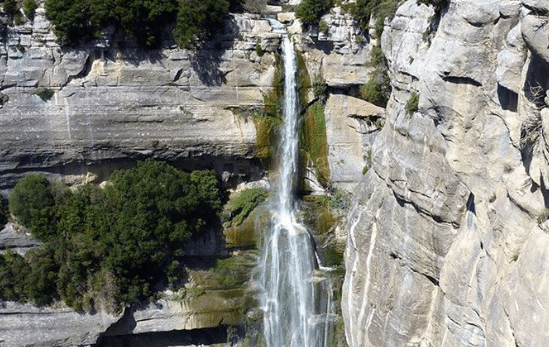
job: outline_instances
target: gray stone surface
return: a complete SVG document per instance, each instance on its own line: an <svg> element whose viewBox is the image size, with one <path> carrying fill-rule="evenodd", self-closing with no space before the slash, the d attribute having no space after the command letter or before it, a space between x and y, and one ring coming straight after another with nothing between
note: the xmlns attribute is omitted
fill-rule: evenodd
<svg viewBox="0 0 549 347"><path fill-rule="evenodd" d="M547 157L546 124L549 113L545 100L548 87L547 62L548 46L545 42L546 1L489 1L451 0L440 18L431 18L433 10L412 0L403 4L392 21L387 22L382 39L382 46L389 65L393 93L387 107L386 124L374 141L372 166L356 190L353 207L349 216L345 279L342 304L349 346L544 346L548 343L545 327L548 319L546 281L548 256L546 222L539 225L538 218L547 206ZM414 91L419 94L419 110L412 113L406 112L406 104ZM424 41L422 33L436 22L439 28Z"/></svg>

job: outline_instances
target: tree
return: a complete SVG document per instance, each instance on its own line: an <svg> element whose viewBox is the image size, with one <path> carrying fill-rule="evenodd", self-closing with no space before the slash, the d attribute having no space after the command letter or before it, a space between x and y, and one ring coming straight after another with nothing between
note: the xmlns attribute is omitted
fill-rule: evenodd
<svg viewBox="0 0 549 347"><path fill-rule="evenodd" d="M183 0L180 5L177 17L177 25L173 32L174 37L179 46L184 47L190 47L192 43L205 38L215 30L221 26L223 18L229 11L229 0Z"/></svg>
<svg viewBox="0 0 549 347"><path fill-rule="evenodd" d="M333 6L333 0L304 0L296 7L295 11L296 17L301 19L304 24L307 25L315 23L318 23L322 15L329 11Z"/></svg>
<svg viewBox="0 0 549 347"><path fill-rule="evenodd" d="M47 179L41 174L33 174L27 176L19 182L18 182L9 198L9 211L15 216L21 224L29 228L34 237L41 239L46 239L56 233L55 218L55 202L51 186Z"/></svg>

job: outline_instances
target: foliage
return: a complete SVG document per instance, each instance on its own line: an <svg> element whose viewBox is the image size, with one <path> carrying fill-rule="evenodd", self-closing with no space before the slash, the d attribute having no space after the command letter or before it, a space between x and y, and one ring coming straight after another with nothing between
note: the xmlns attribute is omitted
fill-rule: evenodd
<svg viewBox="0 0 549 347"><path fill-rule="evenodd" d="M412 93L409 99L406 104L406 110L409 115L410 115L417 111L418 109L419 100L419 96L416 92L412 92Z"/></svg>
<svg viewBox="0 0 549 347"><path fill-rule="evenodd" d="M56 234L54 222L55 214L55 204L53 192L51 185L43 175L39 174L33 174L27 176L19 182L18 182L9 198L9 209L10 213L17 217L18 221L24 226L29 228L34 237L41 239L47 239Z"/></svg>
<svg viewBox="0 0 549 347"><path fill-rule="evenodd" d="M18 7L17 6L17 1L15 0L4 0L3 3L3 11L12 17L16 15L19 11Z"/></svg>
<svg viewBox="0 0 549 347"><path fill-rule="evenodd" d="M23 257L8 249L4 255L0 254L0 300L25 301L26 297L26 285L25 280L29 270L27 265Z"/></svg>
<svg viewBox="0 0 549 347"><path fill-rule="evenodd" d="M315 165L317 176L320 182L325 185L328 183L329 177L328 148L327 144L326 129L324 110L322 106L319 102L316 102L307 110L304 122L304 142L311 159Z"/></svg>
<svg viewBox="0 0 549 347"><path fill-rule="evenodd" d="M303 0L295 9L296 17L302 20L303 24L308 25L318 23L322 15L329 11L333 6L333 0Z"/></svg>
<svg viewBox="0 0 549 347"><path fill-rule="evenodd" d="M193 41L205 38L211 31L219 27L223 18L229 12L229 0L152 0L148 1L138 0L130 0L126 1L118 0L46 0L45 7L47 16L53 24L59 41L71 45L76 45L100 37L103 30L107 27L111 26L128 36L135 38L140 45L147 48L152 48L159 44L164 30L172 23L177 22L173 33L176 42L183 47L189 47Z"/></svg>
<svg viewBox="0 0 549 347"><path fill-rule="evenodd" d="M323 33L323 34L327 34L329 30L328 24L323 20L322 19L319 23L319 31Z"/></svg>
<svg viewBox="0 0 549 347"><path fill-rule="evenodd" d="M17 184L9 200L10 211L25 225L29 226L33 234L45 241L40 247L27 253L28 264L25 277L27 286L15 291L9 286L0 286L1 298L26 298L38 304L46 304L58 296L75 309L91 309L98 304L110 311L116 311L122 303L134 302L150 296L152 287L167 276L169 285L175 285L182 266L176 258L181 256L186 240L218 220L217 216L220 206L218 182L213 171L182 172L165 163L147 160L130 169L114 172L109 182L104 188L94 185L86 185L74 191L54 189L42 175L30 175Z"/></svg>
<svg viewBox="0 0 549 347"><path fill-rule="evenodd" d="M265 52L263 50L261 45L261 41L260 37L256 43L255 48L255 50L257 55L261 57L262 56L263 56Z"/></svg>
<svg viewBox="0 0 549 347"><path fill-rule="evenodd" d="M400 2L399 0L358 0L353 4L349 4L349 9L353 17L358 23L363 30L368 30L370 19L372 16L376 18L375 27L375 36L379 39L383 30L385 17L392 18L396 12L397 9Z"/></svg>
<svg viewBox="0 0 549 347"><path fill-rule="evenodd" d="M549 220L549 210L547 207L539 216L538 214L537 220L538 224L541 224L548 220Z"/></svg>
<svg viewBox="0 0 549 347"><path fill-rule="evenodd" d="M204 38L215 29L220 27L223 18L229 11L229 0L186 0L181 2L177 16L177 25L173 32L174 37L179 46L184 47L190 47L193 42Z"/></svg>
<svg viewBox="0 0 549 347"><path fill-rule="evenodd" d="M53 97L54 93L54 92L52 89L48 88L39 88L34 91L34 94L38 95L43 101L47 101L51 99Z"/></svg>
<svg viewBox="0 0 549 347"><path fill-rule="evenodd" d="M269 91L263 94L264 106L263 112L258 112L254 113L254 123L256 130L256 156L261 159L266 160L270 160L275 149L276 138L278 126L282 123L282 105L284 93L284 82L283 65L279 56L275 56L275 70L272 87Z"/></svg>
<svg viewBox="0 0 549 347"><path fill-rule="evenodd" d="M265 201L268 196L268 192L263 188L251 188L243 191L236 197L228 201L228 205L229 209L227 213L229 217L236 225L240 225L246 218L254 209Z"/></svg>
<svg viewBox="0 0 549 347"><path fill-rule="evenodd" d="M386 67L383 66L377 69L370 73L369 81L360 88L360 97L365 100L378 106L382 107L386 107L388 101L391 93L391 88L390 81L389 77L387 73Z"/></svg>
<svg viewBox="0 0 549 347"><path fill-rule="evenodd" d="M35 11L38 7L38 3L37 5L36 0L24 0L23 5L23 11L25 15L28 19L32 20L34 19Z"/></svg>
<svg viewBox="0 0 549 347"><path fill-rule="evenodd" d="M313 82L312 84L314 97L317 98L322 98L325 96L327 89L327 84L323 77L319 74L315 74L313 78Z"/></svg>

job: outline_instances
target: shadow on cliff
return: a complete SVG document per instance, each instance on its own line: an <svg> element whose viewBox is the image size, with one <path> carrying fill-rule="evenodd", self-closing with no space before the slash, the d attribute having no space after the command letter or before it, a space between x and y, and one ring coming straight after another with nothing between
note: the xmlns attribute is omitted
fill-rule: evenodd
<svg viewBox="0 0 549 347"><path fill-rule="evenodd" d="M235 41L240 35L240 31L234 18L225 21L221 32L217 34L210 39L202 43L190 58L191 65L193 69L202 83L207 86L218 86L226 82L225 75L230 71L222 71L220 67L223 60L223 56L233 45Z"/></svg>

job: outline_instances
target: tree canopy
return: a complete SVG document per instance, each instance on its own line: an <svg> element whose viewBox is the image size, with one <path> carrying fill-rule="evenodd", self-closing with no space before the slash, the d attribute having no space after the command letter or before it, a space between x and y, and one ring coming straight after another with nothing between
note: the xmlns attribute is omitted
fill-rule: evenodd
<svg viewBox="0 0 549 347"><path fill-rule="evenodd" d="M153 47L159 44L163 34L170 25L176 24L173 34L176 42L183 46L188 46L192 41L202 39L221 24L223 17L229 12L229 0L94 0L46 0L45 4L46 14L53 24L56 35L61 42L71 45L76 45L100 37L103 30L110 26L135 39L142 47Z"/></svg>
<svg viewBox="0 0 549 347"><path fill-rule="evenodd" d="M173 278L175 259L183 255L184 244L192 236L217 223L221 203L219 197L218 182L214 172L206 170L188 173L178 170L164 162L145 160L133 168L114 172L104 188L92 184L81 187L74 192L51 185L42 175L29 175L18 183L9 199L10 211L37 237L45 241L41 246L28 252L25 259L15 254L0 256L0 274L18 274L12 284L0 282L0 299L29 300L38 303L47 303L57 297L76 309L92 309L95 303L108 303L111 308L118 307L122 303L132 302L151 296L152 286L165 279L165 270L169 266ZM44 217L49 216L49 223L41 222Z"/></svg>

